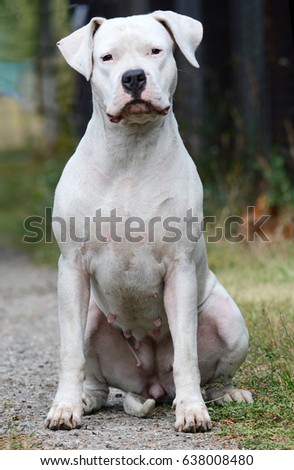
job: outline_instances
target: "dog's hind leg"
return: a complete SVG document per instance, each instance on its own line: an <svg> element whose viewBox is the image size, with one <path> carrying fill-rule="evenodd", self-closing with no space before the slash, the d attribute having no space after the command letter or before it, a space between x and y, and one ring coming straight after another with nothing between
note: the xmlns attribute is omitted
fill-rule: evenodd
<svg viewBox="0 0 294 470"><path fill-rule="evenodd" d="M199 317L198 334L199 364L201 376L201 384L206 386L206 394L207 400L212 401L220 405L234 401L240 403L244 402L249 403L253 402L251 392L235 388L232 383L232 379L236 371L244 361L246 357L248 349L248 332L241 314L237 306L223 286L217 283L210 296L200 310Z"/></svg>
<svg viewBox="0 0 294 470"><path fill-rule="evenodd" d="M105 380L101 372L99 361L96 354L94 346L95 346L95 342L91 341L91 325L98 328L99 314L100 312L103 317L102 313L95 303L92 297L91 297L89 305L88 319L85 336L85 346L84 350L85 360L85 376L83 384L83 392L82 397L84 414L89 414L94 411L98 410L106 403L109 393L109 386Z"/></svg>
<svg viewBox="0 0 294 470"><path fill-rule="evenodd" d="M109 391L109 386L105 382L98 380L94 372L94 368L91 368L91 360L88 356L86 366L86 374L85 379L83 385L83 393L82 398L83 404L84 414L89 414L94 411L99 410L106 402L108 397ZM96 362L92 365L95 366Z"/></svg>

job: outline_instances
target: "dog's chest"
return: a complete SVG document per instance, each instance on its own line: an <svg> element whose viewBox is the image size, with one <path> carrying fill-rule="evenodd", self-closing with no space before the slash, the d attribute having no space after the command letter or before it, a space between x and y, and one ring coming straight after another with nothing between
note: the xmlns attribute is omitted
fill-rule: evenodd
<svg viewBox="0 0 294 470"><path fill-rule="evenodd" d="M104 195L103 202L104 209L109 211L115 209L119 216L123 218L122 222L126 222L128 228L128 223L136 225L136 218L141 230L144 225L146 231L148 227L147 224L150 219L155 216L167 217L168 215L172 215L173 208L167 202L173 200L173 191L171 183L168 177L164 182L164 179L158 175L154 175L152 168L150 169L147 164L147 168L138 169L133 176L126 175L119 178L108 188L107 194Z"/></svg>
<svg viewBox="0 0 294 470"><path fill-rule="evenodd" d="M106 195L101 212L101 221L99 228L99 240L95 240L91 247L90 253L87 253L92 280L92 289L97 302L105 315L114 314L117 322L124 330L131 330L140 339L146 335L151 335L155 327L154 323L160 317L163 324L161 332L165 331L166 318L163 303L163 280L166 273L166 262L169 246L162 243L163 231L163 215L160 215L160 208L165 207L166 196L155 190L151 192L150 199L143 195L140 186L134 188L134 180L129 179L124 181Z"/></svg>
<svg viewBox="0 0 294 470"><path fill-rule="evenodd" d="M111 185L96 201L92 197L93 211L95 219L91 232L91 243L85 245L81 252L88 270L91 275L92 290L97 303L106 316L110 315L115 316L117 324L125 330L130 330L140 339L147 335L151 335L160 318L161 335L168 330L163 300L163 283L168 264L172 258L176 244L162 241L165 236L171 236L166 227L166 219L174 214L174 203L175 199L167 187L150 181L136 182L135 178L126 177Z"/></svg>
<svg viewBox="0 0 294 470"><path fill-rule="evenodd" d="M146 244L139 246L133 246L129 244L117 244L113 242L100 251L98 256L93 256L91 261L92 287L96 300L105 315L114 314L117 318L118 324L126 329L141 328L147 333L154 328L152 322L164 315L163 298L163 280L165 273L165 261L156 258L151 247Z"/></svg>
<svg viewBox="0 0 294 470"><path fill-rule="evenodd" d="M161 181L157 178L146 177L146 179L126 176L117 179L111 185L91 188L91 196L87 201L83 212L87 213L88 217L81 214L81 220L91 221L90 236L95 253L97 257L106 252L110 254L115 252L120 264L126 268L142 264L141 258L152 257L163 259L171 245L162 243L172 241L170 225L172 219L177 218L180 211L185 215L184 211L180 209L172 186Z"/></svg>

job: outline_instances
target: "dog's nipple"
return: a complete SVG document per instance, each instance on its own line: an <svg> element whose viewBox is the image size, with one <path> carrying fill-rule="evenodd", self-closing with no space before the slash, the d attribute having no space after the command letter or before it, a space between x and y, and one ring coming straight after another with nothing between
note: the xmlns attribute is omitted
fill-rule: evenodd
<svg viewBox="0 0 294 470"><path fill-rule="evenodd" d="M160 328L156 328L152 331L152 335L155 337L159 337L161 333L161 332Z"/></svg>
<svg viewBox="0 0 294 470"><path fill-rule="evenodd" d="M132 336L132 331L130 330L125 330L123 333L123 334L126 339L130 339Z"/></svg>
<svg viewBox="0 0 294 470"><path fill-rule="evenodd" d="M161 327L162 325L162 321L160 317L157 317L153 322L153 324L157 327Z"/></svg>
<svg viewBox="0 0 294 470"><path fill-rule="evenodd" d="M137 351L138 350L141 348L141 342L137 340L135 340L135 344L134 347Z"/></svg>
<svg viewBox="0 0 294 470"><path fill-rule="evenodd" d="M113 324L116 321L117 315L113 314L114 313L109 313L107 317L107 320L109 324Z"/></svg>

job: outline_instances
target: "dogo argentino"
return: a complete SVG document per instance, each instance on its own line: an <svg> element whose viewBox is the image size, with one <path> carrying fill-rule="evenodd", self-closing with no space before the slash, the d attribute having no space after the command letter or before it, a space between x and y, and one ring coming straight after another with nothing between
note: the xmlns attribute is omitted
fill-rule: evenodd
<svg viewBox="0 0 294 470"><path fill-rule="evenodd" d="M61 40L58 45L66 61L91 82L93 97L93 114L84 136L64 170L56 191L53 216L53 229L61 251L58 279L58 294L61 341L61 363L58 390L45 424L52 430L81 427L81 415L101 408L106 402L110 386L125 391L124 410L134 416L146 416L152 411L156 400L173 400L176 416L175 429L186 432L211 430L211 420L200 389L205 384L207 400L223 401L252 402L251 392L234 388L231 383L232 376L244 360L248 350L248 332L239 309L208 267L205 243L201 230L203 190L196 168L181 139L172 109L172 102L177 80L177 71L173 50L176 44L192 66L199 67L194 54L202 38L202 24L194 19L169 11L157 11L151 14L107 20L99 17L93 18L90 23Z"/></svg>

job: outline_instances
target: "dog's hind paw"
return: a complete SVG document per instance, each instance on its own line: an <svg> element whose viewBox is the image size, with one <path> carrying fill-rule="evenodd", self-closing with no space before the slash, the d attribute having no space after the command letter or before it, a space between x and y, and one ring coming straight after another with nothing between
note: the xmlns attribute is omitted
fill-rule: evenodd
<svg viewBox="0 0 294 470"><path fill-rule="evenodd" d="M84 391L82 396L83 408L84 414L89 414L97 410L98 410L106 403L108 395L108 390L106 391L99 391L94 394L93 391L90 395L89 391Z"/></svg>
<svg viewBox="0 0 294 470"><path fill-rule="evenodd" d="M217 388L211 387L206 390L206 396L208 401L212 401L219 405L224 405L227 403L235 402L240 403L245 403L252 404L253 400L252 395L250 391L238 389L233 387L231 384L222 388Z"/></svg>
<svg viewBox="0 0 294 470"><path fill-rule="evenodd" d="M149 416L152 412L154 408L156 403L154 399L147 399L137 394L129 392L126 395L124 399L123 406L126 413L138 417L145 417Z"/></svg>

